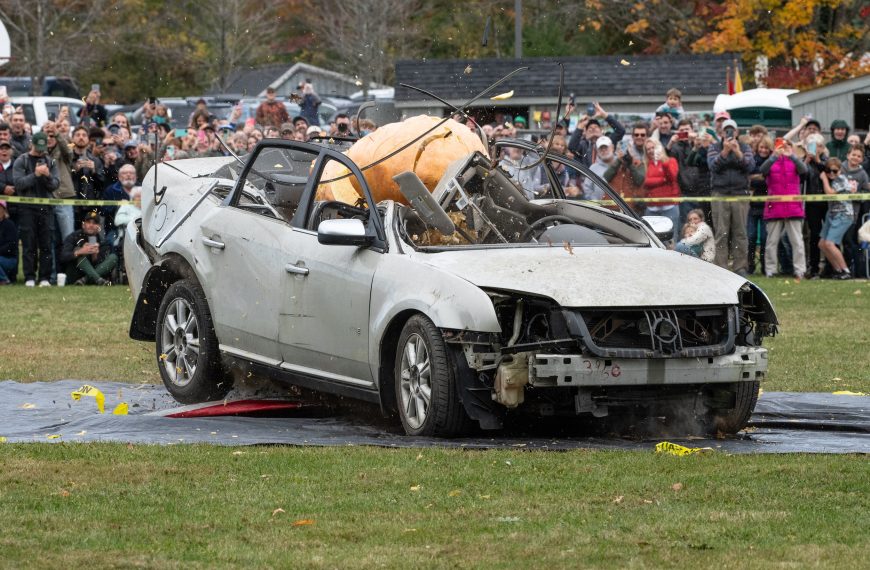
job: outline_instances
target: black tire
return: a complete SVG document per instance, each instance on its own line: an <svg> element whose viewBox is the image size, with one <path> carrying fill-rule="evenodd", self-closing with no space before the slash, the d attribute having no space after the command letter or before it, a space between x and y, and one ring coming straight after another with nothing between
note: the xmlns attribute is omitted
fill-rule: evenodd
<svg viewBox="0 0 870 570"><path fill-rule="evenodd" d="M190 280L181 280L172 284L162 299L159 310L155 334L157 359L161 377L168 391L178 402L187 404L218 400L224 397L232 387L232 382L221 365L219 348L205 294L199 284Z"/></svg>
<svg viewBox="0 0 870 570"><path fill-rule="evenodd" d="M726 434L734 434L746 427L757 402L760 386L759 380L749 382L738 382L733 385L734 398L734 407L726 410L713 410L711 417L713 430Z"/></svg>
<svg viewBox="0 0 870 570"><path fill-rule="evenodd" d="M456 372L441 333L425 315L415 315L408 320L399 336L394 367L395 391L399 415L406 433L413 436L430 436L451 437L463 434L470 428L471 423L458 396L455 376ZM419 357L421 348L425 350L427 358ZM415 346L412 355L409 346Z"/></svg>

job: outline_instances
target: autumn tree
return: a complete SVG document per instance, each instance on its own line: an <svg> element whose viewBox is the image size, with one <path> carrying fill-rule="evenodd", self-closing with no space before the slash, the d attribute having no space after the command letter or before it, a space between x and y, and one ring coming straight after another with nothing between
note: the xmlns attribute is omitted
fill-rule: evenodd
<svg viewBox="0 0 870 570"><path fill-rule="evenodd" d="M10 72L32 77L34 93L38 94L44 77L51 74L73 76L102 58L101 50L97 48L104 39L93 33L104 14L108 4L106 0L69 0L62 2L47 0L0 0L0 17L9 31L12 48Z"/></svg>
<svg viewBox="0 0 870 570"><path fill-rule="evenodd" d="M767 78L760 78L767 86L805 88L870 72L870 62L865 54L870 50L870 29L867 25L868 9L864 4L851 0L730 0L711 22L712 29L693 44L694 51L719 53L733 51L742 53L744 63L751 67L759 56L769 61L770 72Z"/></svg>
<svg viewBox="0 0 870 570"><path fill-rule="evenodd" d="M370 83L385 84L392 80L394 61L399 58L408 57L414 53L411 48L413 39L419 32L413 16L421 9L421 0L405 0L401 2L390 0L318 0L310 2L303 18L319 47L333 55L333 68L359 79L361 87L367 88Z"/></svg>

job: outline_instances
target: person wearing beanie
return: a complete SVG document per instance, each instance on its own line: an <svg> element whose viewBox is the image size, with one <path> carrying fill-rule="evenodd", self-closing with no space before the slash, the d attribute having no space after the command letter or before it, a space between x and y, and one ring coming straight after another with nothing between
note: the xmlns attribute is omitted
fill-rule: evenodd
<svg viewBox="0 0 870 570"><path fill-rule="evenodd" d="M831 125L831 139L826 146L831 157L834 157L841 161L846 161L850 146L847 141L850 129L848 123L841 119L835 119Z"/></svg>

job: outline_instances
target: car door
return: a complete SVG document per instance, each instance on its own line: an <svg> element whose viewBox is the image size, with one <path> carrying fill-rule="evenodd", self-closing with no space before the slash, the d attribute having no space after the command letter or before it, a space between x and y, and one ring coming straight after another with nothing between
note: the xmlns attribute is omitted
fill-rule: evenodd
<svg viewBox="0 0 870 570"><path fill-rule="evenodd" d="M339 169L356 177L366 196L366 207L335 202L316 200L316 188L309 188L310 200L302 204L308 210L295 218L292 239L293 254L286 269L291 277L285 294L279 329L279 341L284 359L283 368L302 373L312 373L328 379L361 387L373 387L373 374L368 360L370 337L369 317L372 282L382 254L383 229L381 220L362 177L354 164L342 154L330 150L322 165L321 173L330 160L340 162ZM325 245L318 242L317 227L322 219L349 218L365 219L369 231L379 236L375 246Z"/></svg>
<svg viewBox="0 0 870 570"><path fill-rule="evenodd" d="M318 372L335 380L365 387L374 385L368 360L369 336L369 311L372 282L381 254L366 248L319 244L316 231L296 229L292 238L294 253L286 268L290 278L280 319L279 340L285 364L284 368L304 373Z"/></svg>
<svg viewBox="0 0 870 570"><path fill-rule="evenodd" d="M221 206L215 208L200 221L200 243L195 245L206 259L202 264L214 325L221 348L226 352L276 366L280 364L281 356L277 341L280 300L275 293L285 278L283 267L284 255L282 237L291 230L285 221L264 214L261 208L247 208L244 203L239 206Z"/></svg>

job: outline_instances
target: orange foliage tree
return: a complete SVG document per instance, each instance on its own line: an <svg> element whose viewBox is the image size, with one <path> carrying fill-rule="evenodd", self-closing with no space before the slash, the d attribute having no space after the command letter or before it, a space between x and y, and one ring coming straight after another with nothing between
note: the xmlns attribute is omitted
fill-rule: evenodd
<svg viewBox="0 0 870 570"><path fill-rule="evenodd" d="M751 69L758 56L765 56L769 62L769 73L765 82L767 87L784 87L805 88L827 84L842 79L870 73L870 61L866 6L852 0L729 0L724 6L724 10L712 19L710 31L693 43L692 49L697 52L736 52L742 54L744 64Z"/></svg>

